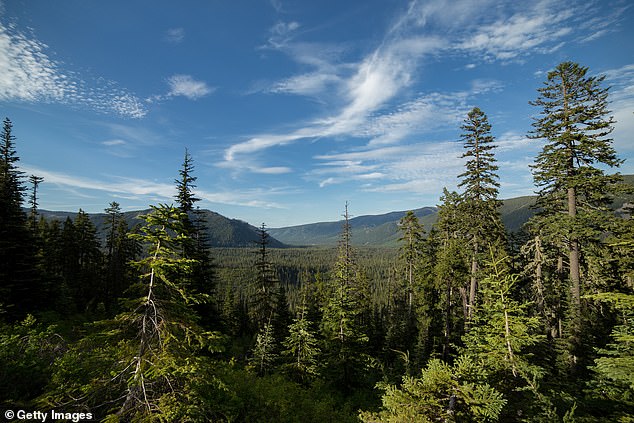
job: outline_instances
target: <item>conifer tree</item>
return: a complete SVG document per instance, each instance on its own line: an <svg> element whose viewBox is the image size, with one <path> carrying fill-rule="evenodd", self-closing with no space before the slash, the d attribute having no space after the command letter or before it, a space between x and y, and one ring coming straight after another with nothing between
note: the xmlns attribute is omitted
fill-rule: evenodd
<svg viewBox="0 0 634 423"><path fill-rule="evenodd" d="M448 360L450 356L452 345L458 343L462 332L462 325L468 318L467 301L467 295L462 282L467 276L467 269L465 265L467 254L462 241L463 233L460 218L460 208L461 200L459 195L455 192L450 192L444 187L438 212L438 220L434 226L431 237L436 247L434 273L436 280L436 286L440 293L440 306L442 310L443 330L442 355L443 359Z"/></svg>
<svg viewBox="0 0 634 423"><path fill-rule="evenodd" d="M399 361L406 356L405 364L407 368L411 368L409 356L414 356L414 364L421 364L430 356L434 336L439 335L435 327L433 315L437 310L438 297L433 276L431 252L428 242L424 238L425 231L423 226L413 211L408 211L399 222L399 227L401 232L400 243L400 263L402 278L398 277L399 282L393 294L393 300L388 308L388 319L386 332L385 346L398 354Z"/></svg>
<svg viewBox="0 0 634 423"><path fill-rule="evenodd" d="M276 275L269 257L268 245L270 236L266 230L266 226L263 222L261 226L257 231L259 236L257 246L255 268L256 272L255 287L255 295L253 295L251 309L254 313L254 317L257 327L261 327L272 318L275 311L276 288L278 287L278 281Z"/></svg>
<svg viewBox="0 0 634 423"><path fill-rule="evenodd" d="M30 228L33 233L36 233L37 221L37 216L38 198L37 194L38 188L40 183L43 182L44 178L34 175L29 175L29 181L31 184L31 193L29 201L30 206L29 223Z"/></svg>
<svg viewBox="0 0 634 423"><path fill-rule="evenodd" d="M196 187L195 183L198 178L192 175L194 169L193 160L187 149L186 149L183 163L179 173L180 178L175 180L177 191L176 197L175 197L180 209L183 213L189 214L194 210L194 206L196 202L200 201L192 191Z"/></svg>
<svg viewBox="0 0 634 423"><path fill-rule="evenodd" d="M515 419L532 409L535 413L553 419L554 411L548 398L541 393L539 382L545 371L531 361L530 349L544 341L544 336L538 333L539 319L528 315L530 303L516 300L513 295L520 275L507 273L504 267L505 258L496 258L491 248L490 253L490 262L491 274L481 281L481 300L474 312L473 324L463 338L464 344L462 354L469 357L486 373L486 381L499 391L504 393L509 402L503 413L506 419Z"/></svg>
<svg viewBox="0 0 634 423"><path fill-rule="evenodd" d="M183 214L183 222L186 233L193 241L184 247L183 257L194 259L194 267L189 275L193 289L199 292L211 295L214 290L214 269L210 253L203 212L195 206L200 200L193 191L196 187L195 183L197 179L193 174L195 168L193 163L193 159L186 148L182 165L179 171L179 178L175 179L177 193L175 197L179 209ZM214 297L210 296L208 302L197 307L199 313L203 319L202 325L210 328L216 317L213 302Z"/></svg>
<svg viewBox="0 0 634 423"><path fill-rule="evenodd" d="M148 248L147 256L133 263L140 273L139 281L130 292L139 295L126 301L127 310L112 319L94 323L96 332L81 340L69 350L57 365L55 379L64 380L43 398L44 403L61 411L69 411L84 407L91 409L96 418L108 421L189 421L202 419L205 405L200 400L200 386L209 386L208 360L200 353L206 350L215 351L219 349L218 334L204 331L197 323L198 319L192 305L206 301L206 295L191 292L187 275L192 269L193 260L181 257L184 245L193 241L185 233L182 211L170 206L160 205L143 217L145 223L140 232L130 235Z"/></svg>
<svg viewBox="0 0 634 423"><path fill-rule="evenodd" d="M0 298L10 318L19 318L42 305L47 293L43 291L40 278L35 269L35 250L32 245L32 236L27 227L27 218L22 210L23 194L25 189L22 182L23 174L17 167L18 157L14 143L16 139L12 132L13 125L7 117L0 133Z"/></svg>
<svg viewBox="0 0 634 423"><path fill-rule="evenodd" d="M461 138L464 143L465 151L461 158L467 158L466 171L458 176L461 180L459 186L465 188L462 195L463 217L467 223L464 226L467 239L471 246L471 270L468 300L468 318L471 319L476 302L478 273L481 266L483 251L487 250L489 246L504 238L504 230L498 210L501 203L497 198L499 186L496 161L493 151L495 148L493 136L490 134L491 126L485 113L475 106L468 114L461 128L464 132Z"/></svg>
<svg viewBox="0 0 634 423"><path fill-rule="evenodd" d="M86 213L80 208L74 222L74 241L75 242L77 255L72 259L77 260L77 273L73 279L69 281L71 288L75 290L78 310L83 310L94 308L99 297L99 292L100 284L97 282L102 278L100 274L102 259L101 247L100 242L97 236L96 228Z"/></svg>
<svg viewBox="0 0 634 423"><path fill-rule="evenodd" d="M268 322L264 323L257 335L255 345L253 349L253 356L250 361L253 366L257 369L258 374L262 375L270 371L273 367L277 359L276 346L274 335L274 328L270 319Z"/></svg>
<svg viewBox="0 0 634 423"><path fill-rule="evenodd" d="M619 312L619 322L612 331L612 340L603 348L599 349L600 356L595 359L595 364L591 368L594 372L594 379L591 384L594 396L600 400L612 402L605 407L608 414L613 421L631 421L634 417L634 294L629 293L608 292L587 296L588 299L610 304ZM630 243L630 247L634 247L634 243Z"/></svg>
<svg viewBox="0 0 634 423"><path fill-rule="evenodd" d="M308 316L306 302L306 293L304 289L302 297L302 303L299 308L296 317L293 322L289 327L289 333L283 344L285 348L283 354L290 357L291 361L286 366L292 376L296 377L301 381L306 382L318 376L318 358L321 352L310 320Z"/></svg>
<svg viewBox="0 0 634 423"><path fill-rule="evenodd" d="M334 274L332 290L329 299L323 308L322 329L325 337L329 371L334 373L333 377L342 389L349 389L360 381L358 373L363 356L363 346L369 341L360 324L360 315L363 310L363 304L360 300L365 293L360 291L359 274L353 248L351 244L351 231L347 203L338 248L338 257L333 270Z"/></svg>
<svg viewBox="0 0 634 423"><path fill-rule="evenodd" d="M608 87L601 87L605 77L588 76L588 68L572 62L563 62L547 75L547 80L538 91L538 98L529 104L540 107L540 115L534 121L530 137L546 140L542 151L537 157L533 170L535 183L539 189L538 206L544 210L540 213L541 225L557 236L565 247L567 252L573 305L579 309L582 291L581 260L582 246L585 241L599 236L606 221L611 220L607 208L616 184L620 179L618 175L607 175L604 170L605 166L612 167L620 166L621 161L617 157L609 137L614 122L608 111Z"/></svg>
<svg viewBox="0 0 634 423"><path fill-rule="evenodd" d="M105 279L102 295L107 306L111 307L115 304L115 299L123 294L125 290L132 282L131 276L132 272L129 262L136 259L141 250L138 243L128 236L129 229L122 212L119 203L113 201L105 210L107 217L105 225L106 234Z"/></svg>
<svg viewBox="0 0 634 423"><path fill-rule="evenodd" d="M414 283L416 268L421 258L424 229L413 211L408 211L404 217L400 219L399 226L402 234L399 240L404 244L400 247L401 253L401 259L405 262L407 286L406 287L408 312L411 316L414 299Z"/></svg>
<svg viewBox="0 0 634 423"><path fill-rule="evenodd" d="M502 394L483 380L478 364L466 356L460 356L452 366L438 359L431 360L419 377L404 376L400 387L388 384L378 384L383 391L381 411L375 413L366 411L360 413L361 420L368 423L384 423L419 422L423 423L442 422L452 423L459 422L496 422L507 402Z"/></svg>

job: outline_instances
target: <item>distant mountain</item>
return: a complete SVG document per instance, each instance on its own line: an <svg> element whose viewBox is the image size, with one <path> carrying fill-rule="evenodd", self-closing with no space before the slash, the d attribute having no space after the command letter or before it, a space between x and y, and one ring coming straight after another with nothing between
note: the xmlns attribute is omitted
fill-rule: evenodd
<svg viewBox="0 0 634 423"><path fill-rule="evenodd" d="M259 238L257 228L243 221L235 219L231 219L209 210L201 210L211 248L212 247L253 247ZM108 216L104 213L88 213L89 217L97 229L98 234L103 238L105 238L106 221ZM57 219L63 222L68 217L74 219L77 213L55 211L39 210L38 212L47 219ZM152 210L148 209L146 210L125 212L124 216L130 228L143 223L139 216L150 212ZM286 246L271 235L269 246L273 248L282 248Z"/></svg>
<svg viewBox="0 0 634 423"><path fill-rule="evenodd" d="M398 223L407 211L396 211L384 214L359 216L350 219L353 244L359 246L375 246L392 247L398 245L399 232ZM282 248L290 246L329 246L336 245L342 226L342 221L335 222L323 222L294 226L268 229L270 236L270 246L274 248ZM209 210L202 211L211 247L253 247L258 238L257 228L241 220L231 219ZM535 196L525 196L504 200L500 210L503 223L509 232L517 232L534 213ZM437 207L424 207L413 210L428 231L437 220ZM616 198L611 206L619 214L627 213L625 205L634 206L634 194L625 194ZM101 237L105 237L105 223L108 216L103 213L89 214ZM39 213L49 219L57 219L63 222L68 217L75 218L77 213L39 210ZM142 223L138 216L150 212L146 210L123 213L130 228ZM624 182L634 187L634 175L623 175Z"/></svg>
<svg viewBox="0 0 634 423"><path fill-rule="evenodd" d="M395 245L399 237L398 228L398 222L405 215L407 211L396 211L379 215L368 215L353 217L350 221L353 244L358 245L383 246ZM336 245L342 226L342 221L336 222L324 222L279 228L272 228L268 231L272 236L288 245ZM423 223L428 222L432 216L436 215L437 207L425 207L413 211Z"/></svg>
<svg viewBox="0 0 634 423"><path fill-rule="evenodd" d="M356 217L350 220L353 245L362 246L397 246L399 236L398 221L406 214L405 210L378 215L369 215ZM336 222L325 222L278 228L270 228L269 233L275 238L288 245L319 246L336 245L342 225L342 221ZM537 210L533 209L537 196L524 196L504 200L500 210L503 222L508 232L517 232ZM437 207L425 207L413 210L428 231L437 220ZM624 205L632 205L634 201L634 195L628 194L617 197L611 207L618 213L622 214ZM623 175L624 182L634 187L634 175Z"/></svg>

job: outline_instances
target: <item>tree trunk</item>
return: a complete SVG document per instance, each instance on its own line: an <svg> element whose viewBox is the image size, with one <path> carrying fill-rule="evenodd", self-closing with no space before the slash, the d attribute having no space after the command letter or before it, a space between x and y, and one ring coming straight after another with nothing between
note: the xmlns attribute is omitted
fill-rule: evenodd
<svg viewBox="0 0 634 423"><path fill-rule="evenodd" d="M442 354L443 360L447 360L449 356L449 352L451 331L451 316L452 294L452 289L450 279L446 278L446 293L447 297L445 311L445 324L444 337L443 352Z"/></svg>
<svg viewBox="0 0 634 423"><path fill-rule="evenodd" d="M578 309L580 306L581 289L580 284L580 272L579 249L579 243L575 236L570 240L569 249L570 279L572 287L572 297L573 303ZM570 187L568 190L568 214L573 220L576 216L576 192L574 187Z"/></svg>
<svg viewBox="0 0 634 423"><path fill-rule="evenodd" d="M477 288L477 281L476 274L478 270L477 256L478 252L478 246L477 241L474 245L474 249L472 258L471 269L470 285L468 307L468 320L471 321L473 314L475 305Z"/></svg>

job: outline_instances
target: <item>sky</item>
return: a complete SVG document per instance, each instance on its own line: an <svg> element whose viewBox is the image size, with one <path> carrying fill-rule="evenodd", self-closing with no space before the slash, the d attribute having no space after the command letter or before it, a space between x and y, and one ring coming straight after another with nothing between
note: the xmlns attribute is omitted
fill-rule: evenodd
<svg viewBox="0 0 634 423"><path fill-rule="evenodd" d="M604 86L610 86L610 107L616 122L612 136L619 157L625 160L619 172L634 174L634 4L626 0L544 0L540 1L446 0L404 1L400 0L318 1L265 0L235 1L13 0L0 2L0 118L11 118L21 170L45 178L38 191L40 208L52 210L100 212L115 200L127 211L174 201L175 183L187 149L194 161L199 206L259 226L277 227L340 219L346 202L353 217L437 205L443 188L455 189L464 165L460 126L471 109L477 106L487 114L497 146L495 153L499 164L500 199L532 194L535 190L529 166L545 142L527 137L539 109L531 105L550 70L563 61L573 61L588 67L590 76L605 75Z"/></svg>

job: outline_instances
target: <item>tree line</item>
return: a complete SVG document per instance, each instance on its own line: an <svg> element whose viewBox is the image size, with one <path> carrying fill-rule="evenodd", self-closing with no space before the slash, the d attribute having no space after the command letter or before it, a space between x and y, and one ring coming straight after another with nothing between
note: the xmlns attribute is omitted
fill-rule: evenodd
<svg viewBox="0 0 634 423"><path fill-rule="evenodd" d="M465 167L458 177L460 192L443 190L436 224L426 229L410 211L401 219L398 251L360 250L352 247L348 204L344 209L339 245L333 250L271 250L266 225L259 226L259 242L249 251L210 249L196 202L193 158L187 151L175 182L175 205L156 204L137 228L129 228L116 201L104 209L108 217L103 245L87 215L81 210L74 219L48 221L37 216L39 178L32 175L28 213L22 208L26 193L9 119L4 120L0 150L0 327L0 396L3 406L89 412L102 421L268 421L463 422L514 421L547 422L634 421L634 292L634 224L630 216L619 217L609 208L614 196L633 191L611 170L621 164L609 138L613 127L604 77L590 76L587 67L565 61L550 72L532 104L539 112L528 135L544 146L531 168L538 191L537 211L518 236L509 237L501 221L495 141L487 115L475 106L461 125Z"/></svg>

